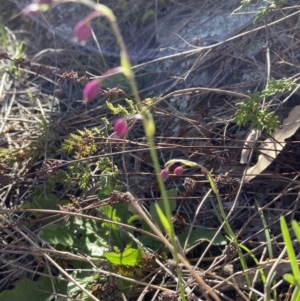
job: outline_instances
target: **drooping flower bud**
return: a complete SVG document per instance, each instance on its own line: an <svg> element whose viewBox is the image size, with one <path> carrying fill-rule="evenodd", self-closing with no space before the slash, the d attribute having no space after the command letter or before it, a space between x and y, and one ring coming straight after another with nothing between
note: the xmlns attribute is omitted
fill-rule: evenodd
<svg viewBox="0 0 300 301"><path fill-rule="evenodd" d="M174 169L174 174L177 176L181 176L182 175L184 170L183 166L179 166Z"/></svg>
<svg viewBox="0 0 300 301"><path fill-rule="evenodd" d="M114 128L113 126L115 132L117 136L117 137L121 138L126 134L128 127L127 121L125 119L121 118L121 119L116 120L114 124Z"/></svg>
<svg viewBox="0 0 300 301"><path fill-rule="evenodd" d="M90 22L82 20L78 22L74 28L73 34L74 32L74 38L76 42L85 42L89 40L91 38L92 34L92 29L90 25Z"/></svg>
<svg viewBox="0 0 300 301"><path fill-rule="evenodd" d="M93 80L87 84L84 88L83 93L83 97L84 103L88 103L100 95L101 91L102 82L107 78L112 75L122 72L124 72L123 71L122 67L116 67L106 71L102 76L97 78L98 79Z"/></svg>
<svg viewBox="0 0 300 301"><path fill-rule="evenodd" d="M22 14L24 18L29 19L35 19L36 15L37 17L38 8L39 10L39 5L37 4L31 4L27 6L22 10Z"/></svg>
<svg viewBox="0 0 300 301"><path fill-rule="evenodd" d="M84 103L87 103L91 101L96 98L96 97L100 95L101 91L101 81L97 80L93 80L87 84L84 88L83 93L83 97Z"/></svg>
<svg viewBox="0 0 300 301"><path fill-rule="evenodd" d="M160 174L162 177L164 181L168 178L169 174L169 172L167 170L163 169L162 169L160 173Z"/></svg>

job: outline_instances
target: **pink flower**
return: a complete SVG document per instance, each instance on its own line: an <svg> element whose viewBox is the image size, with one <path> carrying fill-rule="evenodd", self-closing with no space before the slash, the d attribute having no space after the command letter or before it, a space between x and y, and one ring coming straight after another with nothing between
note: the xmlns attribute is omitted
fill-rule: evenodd
<svg viewBox="0 0 300 301"><path fill-rule="evenodd" d="M170 173L166 170L164 169L162 170L161 170L160 174L162 177L164 181L168 178L169 174Z"/></svg>
<svg viewBox="0 0 300 301"><path fill-rule="evenodd" d="M83 97L84 103L88 103L100 95L101 91L101 86L103 81L110 76L118 73L123 72L123 71L122 67L116 67L106 71L102 76L97 78L98 79L93 80L87 84L84 88L83 93Z"/></svg>
<svg viewBox="0 0 300 301"><path fill-rule="evenodd" d="M174 174L177 176L181 176L182 175L184 170L183 166L179 166L174 169Z"/></svg>
<svg viewBox="0 0 300 301"><path fill-rule="evenodd" d="M22 10L22 14L24 18L29 19L33 19L37 16L37 12L39 7L37 4L31 4L27 6Z"/></svg>
<svg viewBox="0 0 300 301"><path fill-rule="evenodd" d="M102 81L98 79L97 79L90 82L84 87L83 94L83 99L85 103L87 103L91 101L96 98L96 97L100 95L101 91L101 83Z"/></svg>
<svg viewBox="0 0 300 301"><path fill-rule="evenodd" d="M114 122L114 127L113 127L117 137L121 138L126 134L128 127L127 122L126 120L121 118L121 119L116 120L115 124Z"/></svg>
<svg viewBox="0 0 300 301"><path fill-rule="evenodd" d="M73 32L74 34L74 39L79 42L85 42L91 38L92 34L92 29L90 25L90 22L88 21L80 20L76 25Z"/></svg>

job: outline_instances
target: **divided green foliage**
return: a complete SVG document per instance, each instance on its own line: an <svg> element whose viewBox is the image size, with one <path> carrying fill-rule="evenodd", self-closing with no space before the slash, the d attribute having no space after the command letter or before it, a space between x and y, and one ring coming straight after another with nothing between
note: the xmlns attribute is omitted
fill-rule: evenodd
<svg viewBox="0 0 300 301"><path fill-rule="evenodd" d="M123 116L128 117L138 113L139 112L138 108L136 104L134 104L133 100L128 99L126 98L125 100L127 105L126 106L119 104L116 106L114 106L111 102L107 101L106 100L106 105L107 107L111 112L114 115L122 114Z"/></svg>
<svg viewBox="0 0 300 301"><path fill-rule="evenodd" d="M258 21L262 21L268 12L275 10L284 6L287 2L287 0L264 0L263 2L263 6L262 6L258 8L258 12L255 19L254 18L254 23ZM239 8L240 10L249 8L253 1L251 0L243 0L241 1L241 5Z"/></svg>
<svg viewBox="0 0 300 301"><path fill-rule="evenodd" d="M244 125L249 122L251 127L260 130L265 130L266 132L271 134L273 132L279 127L279 122L277 117L274 112L271 112L267 109L261 110L260 107L262 103L262 95L258 92L254 92L252 95L250 92L250 98L236 104L237 108L238 108L236 112L234 117L234 121L239 125Z"/></svg>
<svg viewBox="0 0 300 301"><path fill-rule="evenodd" d="M255 91L252 95L252 93L249 94L250 98L236 104L237 110L235 114L234 121L239 125L244 125L248 122L250 123L252 128L255 128L259 130L265 130L268 134L272 134L276 130L278 129L280 124L277 116L272 112L266 108L261 108L264 98L277 96L278 97L287 92L291 92L299 87L299 85L291 79L284 78L282 79L272 79L268 80L268 84L266 89L261 92Z"/></svg>
<svg viewBox="0 0 300 301"><path fill-rule="evenodd" d="M277 117L274 112L271 112L267 109L260 109L263 99L262 94L258 92L254 92L252 95L250 92L250 99L247 99L242 102L236 104L237 108L238 108L235 114L234 120L239 126L244 125L249 122L251 127L251 128L255 128L259 130L264 130L271 135L275 130L279 128L279 122Z"/></svg>
<svg viewBox="0 0 300 301"><path fill-rule="evenodd" d="M62 152L73 155L75 159L79 159L84 158L91 156L96 153L97 150L97 146L94 138L103 137L105 136L96 128L90 129L86 129L86 128L83 130L77 130L77 134L75 134L71 133L69 139L65 139L63 143L61 148Z"/></svg>
<svg viewBox="0 0 300 301"><path fill-rule="evenodd" d="M265 17L268 12L272 11L284 6L287 2L287 0L264 0L264 6L259 7L257 15L254 21L254 23L258 21L262 21Z"/></svg>
<svg viewBox="0 0 300 301"><path fill-rule="evenodd" d="M269 79L268 82L267 89L263 90L261 94L264 97L279 96L287 92L291 92L299 87L299 84L298 84L291 79L289 78L283 78L281 79Z"/></svg>
<svg viewBox="0 0 300 301"><path fill-rule="evenodd" d="M116 166L112 164L112 163L108 157L100 157L93 167L92 163L80 161L71 164L64 170L58 170L48 180L48 185L52 184L52 190L54 187L55 183L60 183L65 187L69 185L73 182L77 182L79 184L79 188L86 191L91 183L92 177L93 174L97 176L99 188L99 197L102 198L109 196L113 189L115 189L118 176L118 170ZM106 136L96 128L91 129L77 130L77 134L70 134L70 138L65 140L62 145L61 151L72 155L75 160L86 158L96 154L98 150L96 139L104 137Z"/></svg>
<svg viewBox="0 0 300 301"><path fill-rule="evenodd" d="M49 126L47 121L44 116L40 115L39 120L37 124L39 129L40 134L38 138L32 142L31 142L29 146L30 152L31 157L33 161L37 160L37 159L45 154L45 147L47 146L46 150L49 158L50 158L56 153L57 149L54 143L52 143L52 140L54 140L54 135L52 130Z"/></svg>

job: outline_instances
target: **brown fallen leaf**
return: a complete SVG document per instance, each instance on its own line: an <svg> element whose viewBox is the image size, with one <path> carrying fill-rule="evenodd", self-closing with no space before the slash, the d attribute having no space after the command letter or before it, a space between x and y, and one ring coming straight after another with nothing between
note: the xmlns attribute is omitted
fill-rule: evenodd
<svg viewBox="0 0 300 301"><path fill-rule="evenodd" d="M253 129L248 135L244 144L243 150L242 150L240 162L242 164L246 164L248 161L250 154L255 143L261 136L262 135L262 131L261 130Z"/></svg>
<svg viewBox="0 0 300 301"><path fill-rule="evenodd" d="M249 168L246 172L245 182L248 182L254 178L258 175L270 165L286 145L285 139L289 138L296 132L300 125L300 105L295 107L290 111L289 116L285 119L283 121L282 127L273 134L273 138L269 138L264 141L259 148L261 154L258 159L258 162L253 167Z"/></svg>

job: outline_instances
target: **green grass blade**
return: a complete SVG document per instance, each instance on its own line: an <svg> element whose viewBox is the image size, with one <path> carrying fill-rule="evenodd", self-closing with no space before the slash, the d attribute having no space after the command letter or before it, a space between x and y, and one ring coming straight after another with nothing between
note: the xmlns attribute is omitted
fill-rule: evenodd
<svg viewBox="0 0 300 301"><path fill-rule="evenodd" d="M298 265L292 242L287 225L285 220L284 217L281 217L280 220L281 229L283 237L286 247L288 256L290 260L291 264L292 271L295 278L296 279L299 281L300 279L300 273Z"/></svg>

